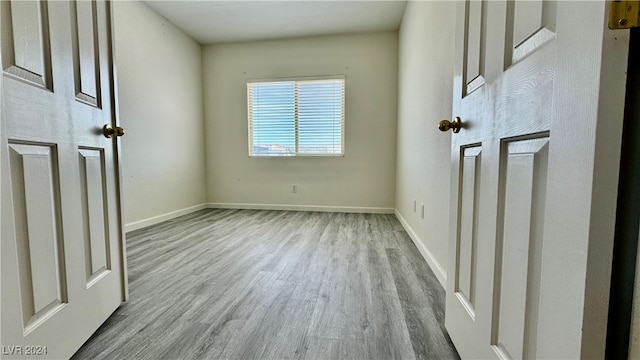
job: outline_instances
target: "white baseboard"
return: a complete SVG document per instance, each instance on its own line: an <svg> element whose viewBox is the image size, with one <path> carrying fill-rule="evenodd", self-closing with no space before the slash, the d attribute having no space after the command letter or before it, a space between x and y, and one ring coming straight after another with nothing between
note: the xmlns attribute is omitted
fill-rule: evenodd
<svg viewBox="0 0 640 360"><path fill-rule="evenodd" d="M368 213L393 214L396 209L390 208L366 207L354 207L332 206L300 205L270 204L231 203L208 203L207 208L236 209L270 210L306 211L331 212L360 213Z"/></svg>
<svg viewBox="0 0 640 360"><path fill-rule="evenodd" d="M207 208L207 204L202 203L198 205L174 211L145 219L125 224L125 233L143 228L149 226L184 215L197 211L202 210Z"/></svg>
<svg viewBox="0 0 640 360"><path fill-rule="evenodd" d="M396 209L395 214L404 228L436 276L442 286L446 289L446 283L447 275L445 270L440 264L411 227L408 223Z"/></svg>

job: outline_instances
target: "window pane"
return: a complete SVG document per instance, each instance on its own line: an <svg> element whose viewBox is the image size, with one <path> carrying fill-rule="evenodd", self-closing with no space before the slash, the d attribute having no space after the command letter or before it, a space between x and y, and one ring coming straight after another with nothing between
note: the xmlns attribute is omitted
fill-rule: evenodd
<svg viewBox="0 0 640 360"><path fill-rule="evenodd" d="M253 156L276 155L295 155L295 82L276 82L274 83L254 83L252 87L252 100L250 104L250 109L252 117Z"/></svg>
<svg viewBox="0 0 640 360"><path fill-rule="evenodd" d="M311 81L298 83L298 89L299 153L312 154L340 154L342 149L341 143L342 137L342 81Z"/></svg>

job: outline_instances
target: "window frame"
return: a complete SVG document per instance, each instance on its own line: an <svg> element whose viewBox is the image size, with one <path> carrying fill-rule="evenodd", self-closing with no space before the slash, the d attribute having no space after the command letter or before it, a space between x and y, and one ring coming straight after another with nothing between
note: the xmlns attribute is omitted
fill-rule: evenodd
<svg viewBox="0 0 640 360"><path fill-rule="evenodd" d="M345 157L345 151L346 115L346 75L341 74L337 75L306 76L275 78L268 78L248 79L246 82L246 104L245 108L247 112L246 117L247 121L248 145L248 156L251 158L265 158L267 159L280 158L317 157ZM253 153L253 119L250 112L250 84L258 83L281 82L295 82L322 81L325 80L338 80L343 82L342 97L342 105L341 124L340 153L298 153L299 136L298 105L298 95L296 90L294 103L295 111L294 124L295 150L294 154L275 154L257 155Z"/></svg>

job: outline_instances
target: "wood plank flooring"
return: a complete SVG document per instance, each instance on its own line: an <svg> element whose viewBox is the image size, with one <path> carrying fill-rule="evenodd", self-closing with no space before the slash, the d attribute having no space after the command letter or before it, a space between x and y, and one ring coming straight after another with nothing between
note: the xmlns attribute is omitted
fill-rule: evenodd
<svg viewBox="0 0 640 360"><path fill-rule="evenodd" d="M198 212L127 234L130 297L84 345L75 355L74 359L440 359L458 359L457 354L444 328L444 290L394 215L215 209Z"/></svg>

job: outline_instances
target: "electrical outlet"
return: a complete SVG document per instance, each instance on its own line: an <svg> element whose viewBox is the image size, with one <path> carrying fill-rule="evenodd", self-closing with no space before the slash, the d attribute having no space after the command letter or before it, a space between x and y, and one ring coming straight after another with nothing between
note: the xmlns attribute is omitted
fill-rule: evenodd
<svg viewBox="0 0 640 360"><path fill-rule="evenodd" d="M292 191L290 192L294 193L297 193L297 185L295 184L292 185Z"/></svg>
<svg viewBox="0 0 640 360"><path fill-rule="evenodd" d="M417 210L417 202L415 199L413 202L413 212L415 213Z"/></svg>
<svg viewBox="0 0 640 360"><path fill-rule="evenodd" d="M425 213L425 209L424 204L421 204L421 218L424 219Z"/></svg>

